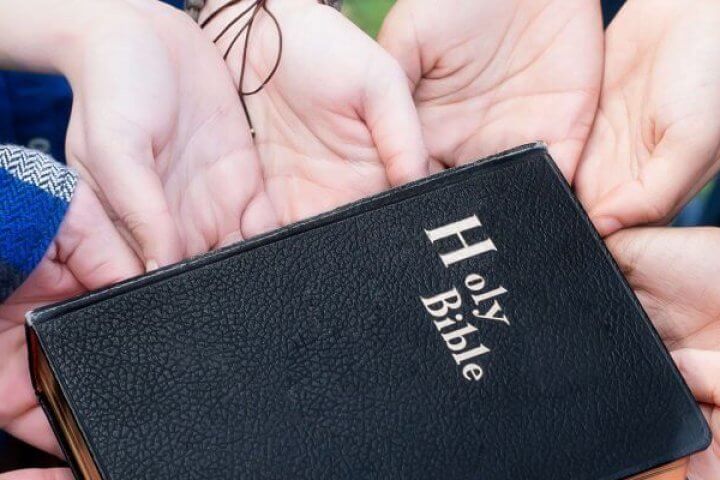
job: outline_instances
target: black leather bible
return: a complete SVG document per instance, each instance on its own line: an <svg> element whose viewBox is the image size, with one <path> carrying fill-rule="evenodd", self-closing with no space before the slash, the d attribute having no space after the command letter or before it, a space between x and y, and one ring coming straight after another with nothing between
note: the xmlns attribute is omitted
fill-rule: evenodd
<svg viewBox="0 0 720 480"><path fill-rule="evenodd" d="M405 186L272 233L63 304L36 311L27 317L33 382L78 478L115 480L148 479L473 479L612 480L642 474L641 478L680 472L675 461L707 447L711 436L702 415L645 313L543 146L530 145Z"/></svg>

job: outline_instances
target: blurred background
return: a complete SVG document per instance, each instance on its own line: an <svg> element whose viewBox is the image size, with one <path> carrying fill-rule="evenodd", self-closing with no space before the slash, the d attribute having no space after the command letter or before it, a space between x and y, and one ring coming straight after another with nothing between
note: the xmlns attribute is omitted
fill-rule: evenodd
<svg viewBox="0 0 720 480"><path fill-rule="evenodd" d="M59 77L0 71L0 143L11 143L25 146L50 153L59 160L64 161L64 146L66 131L72 103L72 94L66 81ZM0 431L0 472L21 468L60 465L59 461L32 449L11 438ZM680 225L720 225L720 188L716 188L713 181L683 212L675 222ZM344 0L344 13L374 38L377 34L385 17L395 0ZM603 12L607 25L625 0L603 0ZM183 0L165 0L179 8Z"/></svg>

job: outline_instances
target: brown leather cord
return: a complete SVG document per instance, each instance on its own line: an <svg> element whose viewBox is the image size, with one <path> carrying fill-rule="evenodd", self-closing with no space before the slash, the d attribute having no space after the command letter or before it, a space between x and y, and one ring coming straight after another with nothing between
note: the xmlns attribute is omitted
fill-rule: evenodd
<svg viewBox="0 0 720 480"><path fill-rule="evenodd" d="M279 68L283 52L283 32L277 17L268 9L267 4L268 0L253 0L250 4L222 29L220 33L214 38L213 42L217 43L236 25L243 20L246 16L251 15L247 21L234 36L223 55L223 59L226 61L234 47L244 33L246 34L242 54L242 59L238 91L242 105L253 139L256 133L247 105L245 97L257 94L269 83L277 72ZM278 52L275 63L270 72L257 88L248 91L244 90L244 85L249 49L249 44L253 26L256 19L262 9L271 19L278 33ZM199 26L203 29L224 12L230 8L247 0L230 0L210 14ZM319 0L320 4L327 5L339 9L343 0ZM194 0L189 3L197 2L201 0Z"/></svg>
<svg viewBox="0 0 720 480"><path fill-rule="evenodd" d="M249 15L249 19L233 37L223 56L224 60L228 58L235 45L244 33L246 34L243 47L238 91L244 112L253 138L256 134L246 101L246 97L259 93L273 78L279 68L283 50L283 36L281 27L276 17L267 7L267 0L255 0L232 20L214 39L214 43L220 41L230 29ZM254 22L262 9L271 19L278 33L278 53L273 68L259 86L251 90L245 90L244 87L251 35ZM199 25L204 28L229 8L242 2L244 0L232 0L219 8Z"/></svg>

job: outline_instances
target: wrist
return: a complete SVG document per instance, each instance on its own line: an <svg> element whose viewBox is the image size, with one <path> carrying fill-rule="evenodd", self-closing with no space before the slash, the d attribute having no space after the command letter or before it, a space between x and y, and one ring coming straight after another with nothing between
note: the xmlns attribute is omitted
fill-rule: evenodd
<svg viewBox="0 0 720 480"><path fill-rule="evenodd" d="M186 0L186 3L194 3L201 2L203 5L201 11L201 20L211 13L231 2L231 0ZM319 4L320 0L266 0L267 7L271 9L287 4L294 5L306 3ZM252 5L250 4L258 3L257 0L240 0L237 4L230 7L229 8L235 11L241 11Z"/></svg>
<svg viewBox="0 0 720 480"><path fill-rule="evenodd" d="M84 73L88 59L98 52L113 52L108 46L117 45L117 48L122 48L126 38L136 35L140 38L152 29L151 21L127 1L107 0L81 0L73 2L78 8L72 14L72 22L64 22L67 26L56 32L54 40L58 47L51 52L49 61L53 70L65 76L74 87Z"/></svg>
<svg viewBox="0 0 720 480"><path fill-rule="evenodd" d="M65 73L66 65L85 47L85 39L89 31L96 29L103 17L107 18L112 7L109 2L101 0L26 0L19 2L8 0L0 0L0 10L4 11L0 19L0 67L50 73Z"/></svg>
<svg viewBox="0 0 720 480"><path fill-rule="evenodd" d="M208 25L206 29L214 31L220 31L234 19L238 15L252 6L259 3L257 0L242 0L237 3L232 5L228 5L231 0L185 0L186 5L202 5L199 14L199 22L201 25L212 15L220 10L227 5L227 8ZM266 3L267 8L274 12L282 12L290 9L303 8L316 5L321 6L325 4L340 9L343 0L268 0ZM240 21L240 26L244 23Z"/></svg>
<svg viewBox="0 0 720 480"><path fill-rule="evenodd" d="M205 6L200 8L206 8L212 11L228 3L229 0L185 0L186 8L196 5ZM313 3L324 4L332 7L338 9L342 8L343 0L311 0ZM274 3L285 2L298 3L298 0L268 0L268 6L272 7ZM244 0L240 3L244 3L247 5L253 2L255 0Z"/></svg>
<svg viewBox="0 0 720 480"><path fill-rule="evenodd" d="M252 17L254 8L259 6L260 2L256 0L242 0L237 3L226 0L206 0L199 14L199 22L207 38L212 40L223 55L235 50L238 55L229 55L227 62L234 76L238 74L242 57L241 53L247 32L246 26ZM265 44L271 53L268 57L276 55L277 31L278 27L264 11L260 10L256 19L253 23L252 45L250 45L250 58L254 57L259 50L263 50L260 46ZM284 21L288 16L298 11L302 11L322 6L317 0L267 0L266 7L278 22L281 30ZM266 35L269 29L272 33Z"/></svg>

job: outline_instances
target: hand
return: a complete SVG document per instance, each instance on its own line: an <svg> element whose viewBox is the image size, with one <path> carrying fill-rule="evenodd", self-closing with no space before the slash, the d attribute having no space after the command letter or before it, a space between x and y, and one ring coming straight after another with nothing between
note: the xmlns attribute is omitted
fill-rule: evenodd
<svg viewBox="0 0 720 480"><path fill-rule="evenodd" d="M712 426L715 440L711 448L691 458L688 477L692 480L715 480L720 475L720 368L720 285L717 281L720 271L720 228L695 229L642 228L622 231L608 238L607 244L665 343L672 352L679 368L699 402L706 404L704 409Z"/></svg>
<svg viewBox="0 0 720 480"><path fill-rule="evenodd" d="M116 230L92 191L86 184L79 182L65 219L54 242L39 265L27 280L0 308L0 428L28 443L58 456L62 455L44 414L38 406L29 378L23 320L26 312L44 304L60 301L79 294L111 284L142 273L143 265ZM0 476L0 478L61 478L49 476L55 473L51 470L44 472L29 472L26 476Z"/></svg>
<svg viewBox="0 0 720 480"><path fill-rule="evenodd" d="M74 480L74 477L69 469L28 469L26 470L16 471L3 474L0 474L0 480Z"/></svg>
<svg viewBox="0 0 720 480"><path fill-rule="evenodd" d="M566 177L571 181L592 125L601 84L603 37L600 1L594 0L399 0L390 13L380 33L380 43L399 60L412 83L426 142L432 159L445 166L456 166L525 143L543 140Z"/></svg>
<svg viewBox="0 0 720 480"><path fill-rule="evenodd" d="M427 175L427 158L422 139L421 129L404 74L395 61L380 47L350 22L330 7L319 5L316 0L274 0L267 5L279 22L282 32L283 50L278 70L266 87L257 94L246 98L257 135L256 141L265 175L267 189L282 223L287 224L423 176ZM278 53L278 33L268 14L261 10L252 29L244 90L253 90L267 77L276 61ZM211 39L249 4L243 1L220 15L205 28ZM237 85L242 69L242 38L230 52L228 64ZM223 53L244 22L240 22L217 43ZM210 0L200 19L204 19L228 0Z"/></svg>
<svg viewBox="0 0 720 480"><path fill-rule="evenodd" d="M674 352L673 357L678 367L701 406L713 433L713 443L707 451L693 457L690 462L688 480L712 480L717 479L720 472L720 351L712 351L693 349L682 349Z"/></svg>
<svg viewBox="0 0 720 480"><path fill-rule="evenodd" d="M264 190L261 171L239 100L222 60L197 26L185 14L159 2L128 0L124 2L102 1L94 22L81 29L80 54L62 66L72 85L75 97L67 144L68 161L90 182L129 241L151 269L257 234L276 225L275 216Z"/></svg>
<svg viewBox="0 0 720 480"><path fill-rule="evenodd" d="M708 0L694 0L680 3L669 0L630 0L620 12L607 31L605 77L598 115L579 170L576 186L578 193L602 235L608 235L624 227L668 222L682 207L717 172L720 148L720 59L720 3Z"/></svg>

